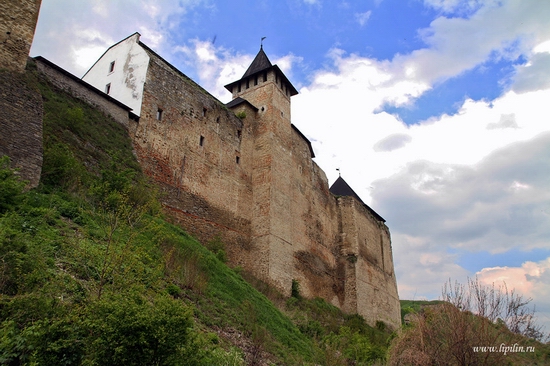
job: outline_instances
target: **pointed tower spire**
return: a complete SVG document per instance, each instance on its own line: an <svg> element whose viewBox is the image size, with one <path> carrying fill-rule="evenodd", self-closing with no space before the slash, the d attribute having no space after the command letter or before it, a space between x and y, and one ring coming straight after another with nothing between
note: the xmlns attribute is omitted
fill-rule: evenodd
<svg viewBox="0 0 550 366"><path fill-rule="evenodd" d="M251 75L255 74L271 67L272 67L272 64L263 50L263 46L262 45L258 53L253 61L245 73L242 78L245 78Z"/></svg>
<svg viewBox="0 0 550 366"><path fill-rule="evenodd" d="M377 219L382 222L386 222L383 218L371 208L361 200L361 199L343 178L340 175L337 180L333 183L329 190L333 195L340 196L349 196L353 197L367 209Z"/></svg>
<svg viewBox="0 0 550 366"><path fill-rule="evenodd" d="M237 98L240 94L251 90L270 79L271 82L275 82L282 91L289 97L298 94L298 92L278 66L271 63L263 49L263 44L261 44L260 50L244 74L241 79L226 85L225 88L233 94L233 99ZM273 75L268 78L268 74L272 74Z"/></svg>

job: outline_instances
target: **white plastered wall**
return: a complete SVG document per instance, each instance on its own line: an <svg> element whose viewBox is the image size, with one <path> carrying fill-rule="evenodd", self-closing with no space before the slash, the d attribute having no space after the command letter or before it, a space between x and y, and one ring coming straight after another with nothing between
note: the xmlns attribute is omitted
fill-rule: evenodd
<svg viewBox="0 0 550 366"><path fill-rule="evenodd" d="M109 48L81 79L100 90L106 92L109 84L109 95L114 98L132 108L132 112L140 117L143 93L143 89L150 58L146 52L139 44L140 34L136 33L131 36ZM112 62L114 62L114 69L110 72Z"/></svg>

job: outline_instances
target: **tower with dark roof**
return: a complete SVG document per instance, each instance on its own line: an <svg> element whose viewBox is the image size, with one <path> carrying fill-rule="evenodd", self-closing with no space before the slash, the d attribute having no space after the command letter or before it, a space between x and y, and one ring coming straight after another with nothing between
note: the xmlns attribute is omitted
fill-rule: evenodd
<svg viewBox="0 0 550 366"><path fill-rule="evenodd" d="M225 86L232 94L234 100L238 98L244 99L259 109L261 115L271 119L274 118L285 121L290 125L290 97L299 93L277 65L272 65L262 46L253 61L240 80L235 81Z"/></svg>
<svg viewBox="0 0 550 366"><path fill-rule="evenodd" d="M289 219L295 197L292 196L293 173L296 169L292 154L293 143L296 133L291 124L291 97L299 93L277 65L273 65L262 47L240 80L231 83L225 86L232 94L233 100L227 105L240 116L248 115L244 119L244 124L250 126L254 140L252 177L253 189L252 240L256 245L258 258L256 272L261 274L264 279L277 278L281 283L282 287L291 282L294 269L287 256L281 254L282 248L290 248L293 242L294 227Z"/></svg>

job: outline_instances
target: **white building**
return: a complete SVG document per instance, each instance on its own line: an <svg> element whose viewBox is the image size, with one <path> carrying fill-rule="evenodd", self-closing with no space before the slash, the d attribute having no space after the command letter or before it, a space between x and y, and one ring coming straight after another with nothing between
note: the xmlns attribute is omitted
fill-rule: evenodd
<svg viewBox="0 0 550 366"><path fill-rule="evenodd" d="M103 91L110 96L132 108L132 112L140 117L143 94L143 90L150 58L139 40L140 34L137 32L110 47L94 64L85 74L82 78L84 81Z"/></svg>

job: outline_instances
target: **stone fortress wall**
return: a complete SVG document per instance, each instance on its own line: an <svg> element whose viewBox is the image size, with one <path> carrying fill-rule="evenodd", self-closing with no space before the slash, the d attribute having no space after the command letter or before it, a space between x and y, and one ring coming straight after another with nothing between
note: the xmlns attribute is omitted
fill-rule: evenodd
<svg viewBox="0 0 550 366"><path fill-rule="evenodd" d="M230 264L241 266L290 295L293 280L298 281L305 297L321 297L347 312L360 314L373 326L379 319L394 328L400 325L400 310L392 256L390 234L384 220L356 197L335 195L330 192L326 176L312 159L314 155L309 141L291 122L290 98L296 91L275 65L230 85L235 99L227 104L223 104L141 42L137 33L107 51L81 80L40 57L35 59L38 71L55 85L107 113L127 127L138 159L145 173L154 179L162 190L164 206L177 223L204 242L219 237L225 242ZM15 105L25 99L35 107L20 105L14 116L25 110L35 114L12 120L12 130L35 131L22 136L5 137L10 116L0 115L2 127L0 154L13 153L6 145L27 144L34 152L22 150L22 155L39 157L33 168L35 177L40 175L41 153L41 100L25 96L24 92L7 89L8 82L2 82L0 93L14 97ZM3 61L12 59L3 49L0 57L1 67L17 72L25 69ZM22 11L34 4L36 19L40 1L23 1L18 3ZM26 60L35 25L25 25L31 36L25 55ZM20 126L39 126L40 132Z"/></svg>
<svg viewBox="0 0 550 366"><path fill-rule="evenodd" d="M293 280L298 281L303 295L307 297L321 297L348 312L361 314L372 326L378 319L393 327L399 326L400 312L389 231L381 217L355 198L334 196L330 191L325 174L312 159L314 155L310 142L291 122L290 98L297 92L275 65L229 85L234 97L232 102L223 104L141 42L137 33L109 48L82 79L100 90L107 90L129 104L136 103L136 95L141 96L139 119L129 122L129 132L133 140L136 153L145 173L153 178L161 187L164 207L180 225L204 242L220 237L226 244L230 264L241 266L290 295ZM136 90L135 83L123 84L137 75L144 75L143 88ZM118 85L127 91L113 90L112 85ZM259 55L269 62L262 49Z"/></svg>

